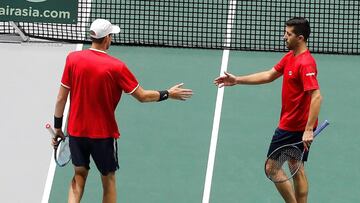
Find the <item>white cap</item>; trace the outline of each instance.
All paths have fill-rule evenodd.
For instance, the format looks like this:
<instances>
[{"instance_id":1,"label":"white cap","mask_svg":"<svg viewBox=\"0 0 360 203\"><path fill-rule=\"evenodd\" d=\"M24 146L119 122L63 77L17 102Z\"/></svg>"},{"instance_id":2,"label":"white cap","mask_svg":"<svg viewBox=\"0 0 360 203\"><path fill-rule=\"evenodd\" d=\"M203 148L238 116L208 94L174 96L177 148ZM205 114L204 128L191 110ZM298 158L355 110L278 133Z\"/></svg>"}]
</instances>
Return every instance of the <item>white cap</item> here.
<instances>
[{"instance_id":1,"label":"white cap","mask_svg":"<svg viewBox=\"0 0 360 203\"><path fill-rule=\"evenodd\" d=\"M115 25L112 25L108 20L102 19L95 19L97 20L93 21L90 27L90 36L93 38L97 39L102 38L110 34L116 34L120 32L120 30L119 26Z\"/></svg>"}]
</instances>

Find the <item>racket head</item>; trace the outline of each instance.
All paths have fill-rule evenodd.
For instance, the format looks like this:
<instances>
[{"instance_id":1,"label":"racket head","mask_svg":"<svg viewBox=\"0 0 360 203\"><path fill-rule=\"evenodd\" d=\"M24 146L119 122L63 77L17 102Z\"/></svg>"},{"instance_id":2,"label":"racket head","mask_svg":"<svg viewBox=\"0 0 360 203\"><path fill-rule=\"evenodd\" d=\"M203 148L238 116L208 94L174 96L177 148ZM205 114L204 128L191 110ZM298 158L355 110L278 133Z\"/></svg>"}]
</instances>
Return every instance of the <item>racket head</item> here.
<instances>
[{"instance_id":1,"label":"racket head","mask_svg":"<svg viewBox=\"0 0 360 203\"><path fill-rule=\"evenodd\" d=\"M69 163L71 159L71 155L69 145L69 138L68 136L64 136L66 137L60 141L58 146L54 150L54 159L56 163L59 167L63 167Z\"/></svg>"},{"instance_id":2,"label":"racket head","mask_svg":"<svg viewBox=\"0 0 360 203\"><path fill-rule=\"evenodd\" d=\"M56 138L59 143L55 148L54 146L54 159L56 163L59 167L63 167L70 162L71 158L71 155L69 145L69 139L68 135L63 135L65 136L64 138L58 137L57 136L54 130L48 122L45 126L45 127L49 132L52 136L54 138Z\"/></svg>"},{"instance_id":3,"label":"racket head","mask_svg":"<svg viewBox=\"0 0 360 203\"><path fill-rule=\"evenodd\" d=\"M295 145L285 145L275 150L270 154L265 162L265 168L264 166L266 176L274 183L279 183L284 182L292 178L299 170L303 163L302 159L303 157L303 152Z\"/></svg>"}]
</instances>

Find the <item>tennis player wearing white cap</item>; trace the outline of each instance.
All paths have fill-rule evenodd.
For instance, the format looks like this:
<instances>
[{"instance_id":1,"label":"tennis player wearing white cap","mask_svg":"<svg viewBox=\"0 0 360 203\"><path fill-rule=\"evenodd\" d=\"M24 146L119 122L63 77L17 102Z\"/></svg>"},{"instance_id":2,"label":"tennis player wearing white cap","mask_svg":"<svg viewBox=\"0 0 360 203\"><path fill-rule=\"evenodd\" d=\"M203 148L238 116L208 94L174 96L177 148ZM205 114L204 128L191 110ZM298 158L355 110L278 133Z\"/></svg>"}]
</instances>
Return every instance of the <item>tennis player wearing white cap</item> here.
<instances>
[{"instance_id":1,"label":"tennis player wearing white cap","mask_svg":"<svg viewBox=\"0 0 360 203\"><path fill-rule=\"evenodd\" d=\"M162 101L169 98L179 100L186 100L192 96L192 89L182 89L182 83L163 91L147 90L143 89L139 84L136 78L122 61L111 56L106 53L111 44L112 34L116 34L120 32L119 26L113 25L108 21L103 19L97 19L91 24L90 31L90 36L92 40L91 48L84 50L70 53L67 57L66 62L56 103L54 117L54 125L57 136L65 136L61 130L64 110L68 95L70 92L70 105L67 128L67 131L69 135L70 149L72 156L72 162L74 166L74 175L69 188L68 202L80 202L83 194L85 184L89 169L90 157L92 157L100 173L103 187L103 203L117 202L115 172L118 168L117 141L120 135L115 118L115 109L119 102L123 91L124 92L131 95L141 102L149 102ZM56 139L54 139L51 144L56 145Z\"/></svg>"}]
</instances>

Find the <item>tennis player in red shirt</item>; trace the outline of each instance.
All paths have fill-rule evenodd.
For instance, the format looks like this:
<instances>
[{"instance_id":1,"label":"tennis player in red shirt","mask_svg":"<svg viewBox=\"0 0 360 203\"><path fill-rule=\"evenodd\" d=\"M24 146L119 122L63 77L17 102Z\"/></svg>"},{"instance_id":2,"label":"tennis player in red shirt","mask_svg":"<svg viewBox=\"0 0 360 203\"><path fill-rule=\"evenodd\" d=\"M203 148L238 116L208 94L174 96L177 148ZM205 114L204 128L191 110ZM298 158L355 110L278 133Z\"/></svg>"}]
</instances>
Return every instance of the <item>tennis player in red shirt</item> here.
<instances>
[{"instance_id":1,"label":"tennis player in red shirt","mask_svg":"<svg viewBox=\"0 0 360 203\"><path fill-rule=\"evenodd\" d=\"M317 79L317 71L315 59L312 56L307 47L307 40L310 34L310 27L309 22L304 18L298 16L287 21L284 38L287 47L290 51L272 68L269 70L253 74L242 76L238 76L225 72L225 75L215 79L214 82L218 87L229 86L244 84L252 85L270 83L283 75L282 92L282 104L280 120L278 126L274 134L269 148L268 155L278 147L286 144L290 144L301 141L305 142L303 146L307 151L302 160L307 161L309 147L313 139L313 131L317 126L318 119L322 98ZM303 165L294 177L294 188L290 181L274 184L286 203L303 203L307 202L308 190L308 183Z\"/></svg>"},{"instance_id":2,"label":"tennis player in red shirt","mask_svg":"<svg viewBox=\"0 0 360 203\"><path fill-rule=\"evenodd\" d=\"M80 202L83 194L85 184L89 169L90 157L91 156L101 174L103 189L103 203L109 203L116 202L116 195L115 172L118 168L117 147L117 140L120 135L115 117L115 110L122 96L122 92L131 95L141 102L153 102L165 100L169 98L177 100L186 100L192 96L192 89L182 89L182 84L178 84L167 90L159 91L143 89L139 84L136 78L122 61L111 56L106 53L111 44L112 34L116 34L120 32L120 28L104 19L97 19L91 24L90 31L92 42L91 48L84 50L70 53L67 57L55 108L54 125L57 136L63 137L62 126L63 114L68 95L70 92L70 107L68 119L67 129L69 136L69 144L72 157L72 162L74 166L74 175L69 188L68 202ZM53 146L57 146L56 137L52 142Z\"/></svg>"}]
</instances>

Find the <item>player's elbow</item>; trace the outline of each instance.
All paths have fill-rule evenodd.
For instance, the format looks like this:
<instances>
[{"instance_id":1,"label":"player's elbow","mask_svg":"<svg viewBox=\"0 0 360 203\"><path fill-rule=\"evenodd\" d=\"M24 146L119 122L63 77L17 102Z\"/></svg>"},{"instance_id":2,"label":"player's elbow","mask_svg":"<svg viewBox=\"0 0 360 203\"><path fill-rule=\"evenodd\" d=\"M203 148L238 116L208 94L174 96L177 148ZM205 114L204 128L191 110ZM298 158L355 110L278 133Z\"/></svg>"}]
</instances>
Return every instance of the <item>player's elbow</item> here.
<instances>
[{"instance_id":1,"label":"player's elbow","mask_svg":"<svg viewBox=\"0 0 360 203\"><path fill-rule=\"evenodd\" d=\"M264 72L265 73L264 76L264 83L268 83L272 82L281 76L281 73L278 72L273 68L269 70Z\"/></svg>"},{"instance_id":2,"label":"player's elbow","mask_svg":"<svg viewBox=\"0 0 360 203\"><path fill-rule=\"evenodd\" d=\"M322 95L320 93L317 97L319 98L317 98L320 104L322 103L323 99Z\"/></svg>"},{"instance_id":3,"label":"player's elbow","mask_svg":"<svg viewBox=\"0 0 360 203\"><path fill-rule=\"evenodd\" d=\"M323 98L321 94L319 94L318 98L320 101L321 103L323 99Z\"/></svg>"},{"instance_id":4,"label":"player's elbow","mask_svg":"<svg viewBox=\"0 0 360 203\"><path fill-rule=\"evenodd\" d=\"M316 90L316 92L315 97L319 100L321 101L322 100L322 96L320 92L320 90Z\"/></svg>"},{"instance_id":5,"label":"player's elbow","mask_svg":"<svg viewBox=\"0 0 360 203\"><path fill-rule=\"evenodd\" d=\"M267 71L265 76L264 79L264 83L268 83L273 82L276 78L277 80L277 75L275 74L273 74L275 73L271 71Z\"/></svg>"},{"instance_id":6,"label":"player's elbow","mask_svg":"<svg viewBox=\"0 0 360 203\"><path fill-rule=\"evenodd\" d=\"M323 99L322 95L321 95L319 90L315 90L314 94L312 96L312 100L315 101L320 104L322 103Z\"/></svg>"},{"instance_id":7,"label":"player's elbow","mask_svg":"<svg viewBox=\"0 0 360 203\"><path fill-rule=\"evenodd\" d=\"M273 82L275 79L274 77L268 76L265 81L267 83Z\"/></svg>"},{"instance_id":8,"label":"player's elbow","mask_svg":"<svg viewBox=\"0 0 360 203\"><path fill-rule=\"evenodd\" d=\"M140 98L142 99L138 99L138 101L141 103L145 103L149 101L145 98Z\"/></svg>"},{"instance_id":9,"label":"player's elbow","mask_svg":"<svg viewBox=\"0 0 360 203\"><path fill-rule=\"evenodd\" d=\"M142 95L140 95L136 97L137 101L139 101L141 103L145 103L146 101L146 96Z\"/></svg>"},{"instance_id":10,"label":"player's elbow","mask_svg":"<svg viewBox=\"0 0 360 203\"><path fill-rule=\"evenodd\" d=\"M66 103L67 97L67 96L62 95L58 95L57 98L56 103L58 104L62 104Z\"/></svg>"},{"instance_id":11,"label":"player's elbow","mask_svg":"<svg viewBox=\"0 0 360 203\"><path fill-rule=\"evenodd\" d=\"M262 83L265 83L263 84L268 83L274 82L273 81L277 78L272 77L271 75L267 75L263 80Z\"/></svg>"},{"instance_id":12,"label":"player's elbow","mask_svg":"<svg viewBox=\"0 0 360 203\"><path fill-rule=\"evenodd\" d=\"M150 102L154 100L154 98L152 98L157 96L155 95L154 95L153 91L145 90L140 86L138 87L140 88L138 88L131 94L134 98L141 103Z\"/></svg>"}]
</instances>

